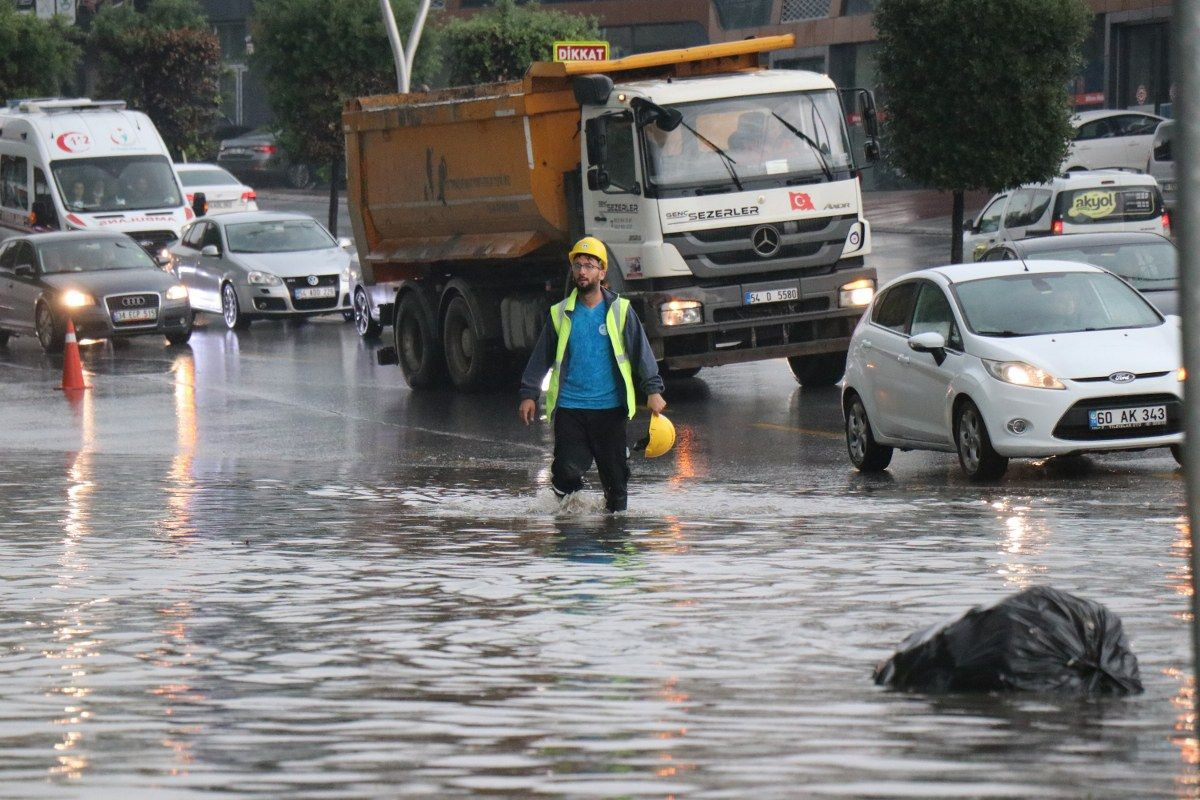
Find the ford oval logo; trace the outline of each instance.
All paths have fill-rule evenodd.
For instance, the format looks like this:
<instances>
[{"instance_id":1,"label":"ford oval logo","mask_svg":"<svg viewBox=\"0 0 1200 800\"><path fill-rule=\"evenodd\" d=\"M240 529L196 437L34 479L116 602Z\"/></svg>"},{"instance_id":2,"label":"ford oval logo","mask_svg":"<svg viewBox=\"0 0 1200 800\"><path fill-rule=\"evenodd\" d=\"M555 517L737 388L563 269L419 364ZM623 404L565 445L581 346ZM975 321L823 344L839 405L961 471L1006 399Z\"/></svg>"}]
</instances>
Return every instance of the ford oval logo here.
<instances>
[{"instance_id":1,"label":"ford oval logo","mask_svg":"<svg viewBox=\"0 0 1200 800\"><path fill-rule=\"evenodd\" d=\"M319 282L318 276L313 275L307 276L307 283L311 286L316 286Z\"/></svg>"},{"instance_id":2,"label":"ford oval logo","mask_svg":"<svg viewBox=\"0 0 1200 800\"><path fill-rule=\"evenodd\" d=\"M125 307L132 307L143 306L147 303L145 297L136 296L134 297L126 297L122 299L121 304Z\"/></svg>"},{"instance_id":3,"label":"ford oval logo","mask_svg":"<svg viewBox=\"0 0 1200 800\"><path fill-rule=\"evenodd\" d=\"M1128 383L1136 379L1136 375L1130 372L1122 371L1112 373L1108 377L1109 380L1114 383L1121 384Z\"/></svg>"}]
</instances>

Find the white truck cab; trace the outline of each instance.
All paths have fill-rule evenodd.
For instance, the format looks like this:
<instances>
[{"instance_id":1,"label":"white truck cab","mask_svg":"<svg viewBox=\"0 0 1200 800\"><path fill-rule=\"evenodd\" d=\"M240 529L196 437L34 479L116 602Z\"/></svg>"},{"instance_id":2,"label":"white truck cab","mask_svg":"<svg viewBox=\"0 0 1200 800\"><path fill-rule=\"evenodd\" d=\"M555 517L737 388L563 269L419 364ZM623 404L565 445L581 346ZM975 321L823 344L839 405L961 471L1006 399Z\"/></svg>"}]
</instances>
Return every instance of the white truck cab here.
<instances>
[{"instance_id":1,"label":"white truck cab","mask_svg":"<svg viewBox=\"0 0 1200 800\"><path fill-rule=\"evenodd\" d=\"M157 259L179 237L181 227L195 215L185 202L167 147L151 120L143 113L126 109L124 101L52 98L10 101L0 112L0 239L23 232L59 230L113 230L129 234Z\"/></svg>"}]
</instances>

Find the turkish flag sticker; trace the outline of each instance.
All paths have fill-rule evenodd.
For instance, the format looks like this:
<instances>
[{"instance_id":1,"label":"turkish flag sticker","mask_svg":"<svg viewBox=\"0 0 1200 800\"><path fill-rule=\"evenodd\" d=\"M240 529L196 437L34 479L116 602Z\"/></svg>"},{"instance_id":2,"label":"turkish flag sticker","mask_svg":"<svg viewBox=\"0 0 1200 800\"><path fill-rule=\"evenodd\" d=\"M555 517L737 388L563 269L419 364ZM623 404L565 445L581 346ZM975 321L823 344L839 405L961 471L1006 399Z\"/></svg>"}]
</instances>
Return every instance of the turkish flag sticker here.
<instances>
[{"instance_id":1,"label":"turkish flag sticker","mask_svg":"<svg viewBox=\"0 0 1200 800\"><path fill-rule=\"evenodd\" d=\"M807 193L795 192L789 192L790 205L792 210L801 211L816 211L810 196Z\"/></svg>"}]
</instances>

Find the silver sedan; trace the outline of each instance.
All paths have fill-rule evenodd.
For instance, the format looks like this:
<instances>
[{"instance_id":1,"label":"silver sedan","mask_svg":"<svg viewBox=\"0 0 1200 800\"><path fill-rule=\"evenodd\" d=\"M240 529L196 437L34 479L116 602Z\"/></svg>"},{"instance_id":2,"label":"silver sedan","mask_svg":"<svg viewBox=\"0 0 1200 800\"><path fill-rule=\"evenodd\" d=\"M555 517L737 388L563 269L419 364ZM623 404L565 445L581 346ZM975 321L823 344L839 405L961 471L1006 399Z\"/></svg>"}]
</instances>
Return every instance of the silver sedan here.
<instances>
[{"instance_id":1,"label":"silver sedan","mask_svg":"<svg viewBox=\"0 0 1200 800\"><path fill-rule=\"evenodd\" d=\"M226 214L198 219L184 230L181 240L171 248L171 268L188 289L195 309L221 315L229 329L245 329L253 319L276 317L304 317L332 313L351 314L350 254L316 221L304 214L259 211Z\"/></svg>"}]
</instances>

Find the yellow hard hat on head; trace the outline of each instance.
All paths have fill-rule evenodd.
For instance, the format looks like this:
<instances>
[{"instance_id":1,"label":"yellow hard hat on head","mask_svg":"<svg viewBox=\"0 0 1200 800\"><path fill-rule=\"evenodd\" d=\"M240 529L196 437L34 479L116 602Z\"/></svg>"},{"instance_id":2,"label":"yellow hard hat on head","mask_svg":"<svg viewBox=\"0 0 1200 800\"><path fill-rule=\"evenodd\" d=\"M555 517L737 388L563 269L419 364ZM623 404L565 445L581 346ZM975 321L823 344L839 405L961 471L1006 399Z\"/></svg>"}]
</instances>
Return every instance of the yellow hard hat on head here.
<instances>
[{"instance_id":1,"label":"yellow hard hat on head","mask_svg":"<svg viewBox=\"0 0 1200 800\"><path fill-rule=\"evenodd\" d=\"M577 255L584 254L592 256L596 258L600 261L602 268L606 270L608 265L607 250L605 246L598 238L588 236L581 239L574 245L569 254L568 259L571 263Z\"/></svg>"},{"instance_id":2,"label":"yellow hard hat on head","mask_svg":"<svg viewBox=\"0 0 1200 800\"><path fill-rule=\"evenodd\" d=\"M653 458L666 454L672 447L676 439L675 429L670 420L661 414L651 414L649 425L648 441L645 447L645 457Z\"/></svg>"}]
</instances>

